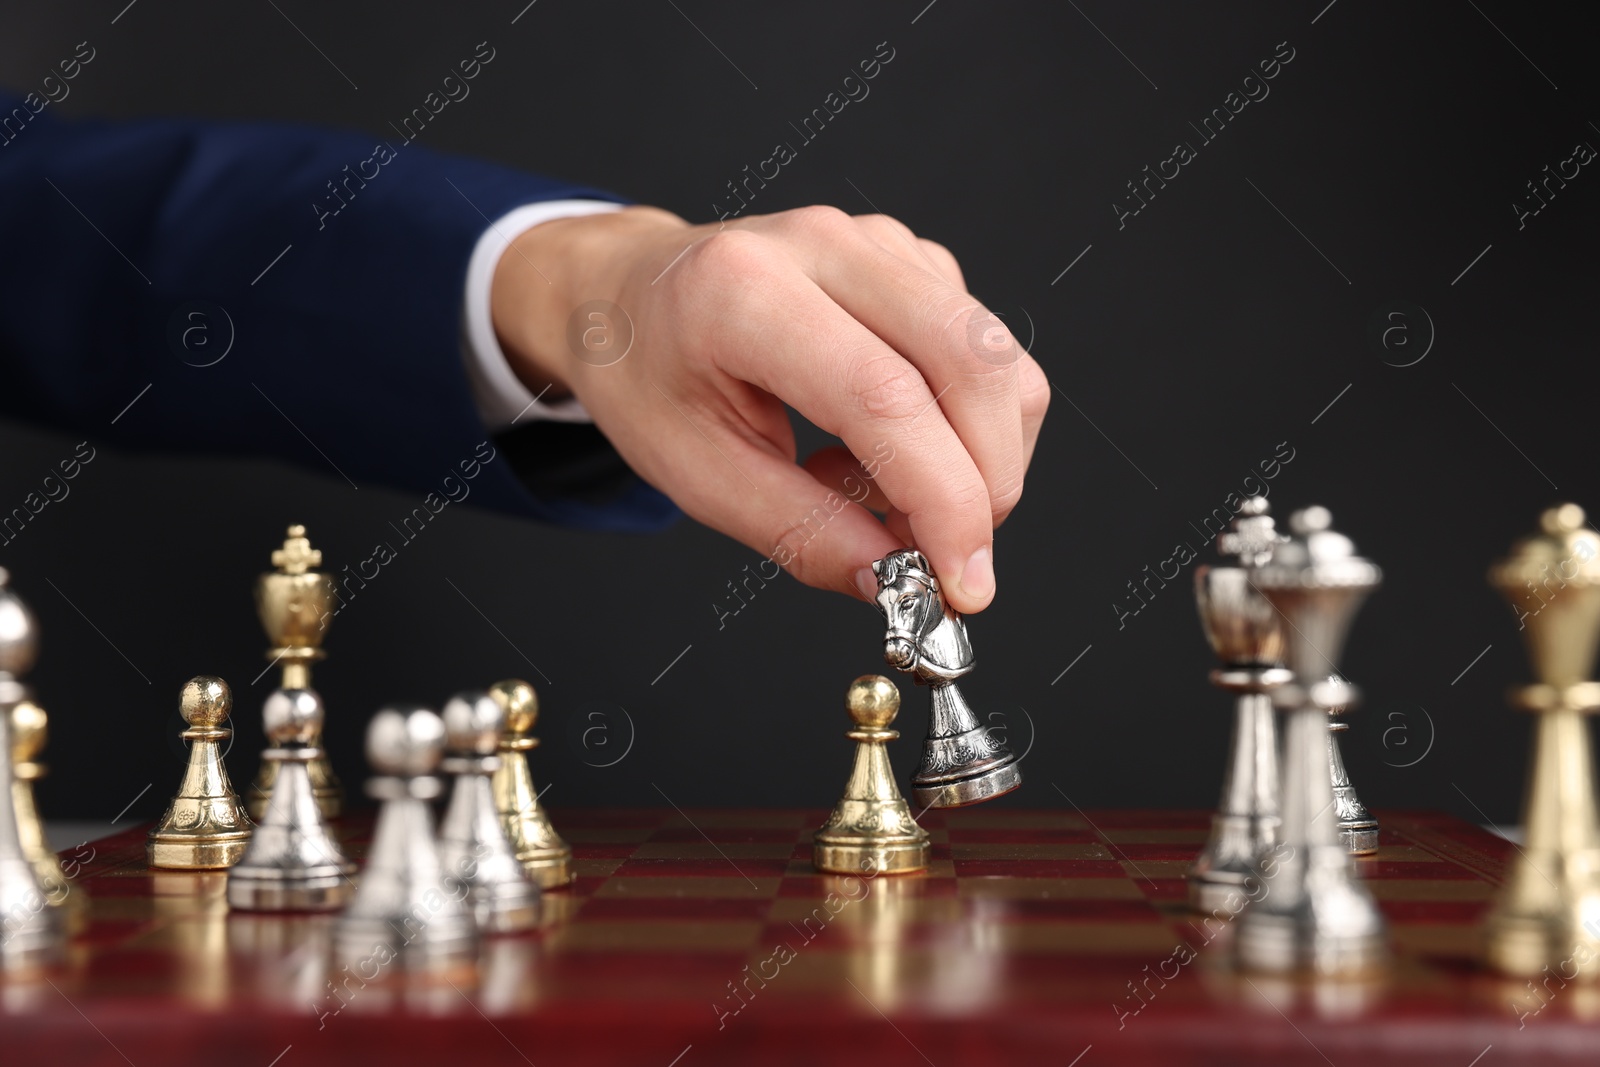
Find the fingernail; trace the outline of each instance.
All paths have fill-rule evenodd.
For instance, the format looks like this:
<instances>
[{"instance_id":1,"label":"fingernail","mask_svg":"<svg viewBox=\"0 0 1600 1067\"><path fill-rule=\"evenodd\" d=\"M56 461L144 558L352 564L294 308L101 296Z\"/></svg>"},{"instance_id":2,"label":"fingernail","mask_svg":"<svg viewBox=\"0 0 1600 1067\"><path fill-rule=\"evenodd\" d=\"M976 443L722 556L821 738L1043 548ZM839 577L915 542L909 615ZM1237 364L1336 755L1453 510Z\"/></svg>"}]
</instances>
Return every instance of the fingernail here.
<instances>
[{"instance_id":1,"label":"fingernail","mask_svg":"<svg viewBox=\"0 0 1600 1067\"><path fill-rule=\"evenodd\" d=\"M973 553L967 562L960 580L962 590L976 600L987 601L994 593L995 583L992 561L992 549L985 545Z\"/></svg>"},{"instance_id":2,"label":"fingernail","mask_svg":"<svg viewBox=\"0 0 1600 1067\"><path fill-rule=\"evenodd\" d=\"M864 599L870 602L875 600L877 593L877 578L872 567L868 565L860 568L854 575L854 581L857 588L861 593Z\"/></svg>"}]
</instances>

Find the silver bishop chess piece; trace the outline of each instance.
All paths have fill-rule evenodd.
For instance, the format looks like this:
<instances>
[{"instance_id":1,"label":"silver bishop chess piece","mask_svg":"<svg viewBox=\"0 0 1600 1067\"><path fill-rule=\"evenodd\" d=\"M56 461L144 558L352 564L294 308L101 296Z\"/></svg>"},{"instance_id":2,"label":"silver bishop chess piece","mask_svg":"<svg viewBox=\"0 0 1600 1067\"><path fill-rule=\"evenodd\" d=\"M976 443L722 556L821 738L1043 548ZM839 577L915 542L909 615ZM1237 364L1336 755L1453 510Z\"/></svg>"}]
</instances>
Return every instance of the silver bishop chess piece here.
<instances>
[{"instance_id":1,"label":"silver bishop chess piece","mask_svg":"<svg viewBox=\"0 0 1600 1067\"><path fill-rule=\"evenodd\" d=\"M457 694L442 709L449 755L440 766L455 777L451 797L439 831L440 854L446 878L460 880L468 889L468 902L480 931L487 933L521 932L537 925L541 891L519 862L496 806L490 780L502 762L497 750L508 719L505 707L487 692L475 691Z\"/></svg>"},{"instance_id":2,"label":"silver bishop chess piece","mask_svg":"<svg viewBox=\"0 0 1600 1067\"><path fill-rule=\"evenodd\" d=\"M446 728L438 715L422 706L404 705L381 709L370 722L365 741L368 763L378 775L367 782L367 793L381 802L365 869L354 897L334 926L335 951L341 959L358 961L379 970L394 962L408 971L465 961L476 952L476 926L465 902L464 886L448 883L439 856L429 802L441 794L441 781L433 775L443 755Z\"/></svg>"},{"instance_id":3,"label":"silver bishop chess piece","mask_svg":"<svg viewBox=\"0 0 1600 1067\"><path fill-rule=\"evenodd\" d=\"M1294 677L1282 664L1284 641L1279 613L1252 585L1254 570L1270 560L1275 547L1287 539L1276 531L1264 496L1244 499L1231 530L1217 538L1220 554L1237 558L1237 565L1202 565L1194 574L1201 625L1222 666L1211 672L1211 684L1236 696L1229 758L1219 808L1213 817L1210 838L1188 872L1190 902L1198 910L1211 913L1222 907L1236 913L1260 876L1257 865L1260 856L1277 844L1280 827L1280 784L1277 730L1270 693Z\"/></svg>"},{"instance_id":4,"label":"silver bishop chess piece","mask_svg":"<svg viewBox=\"0 0 1600 1067\"><path fill-rule=\"evenodd\" d=\"M50 907L34 867L25 852L19 831L10 785L0 789L0 963L8 967L46 963L60 955L65 943L65 922L60 908ZM36 621L27 606L8 587L9 574L0 567L0 782L9 783L13 780L11 729L13 709L29 697L28 688L18 679L32 667L38 652Z\"/></svg>"},{"instance_id":5,"label":"silver bishop chess piece","mask_svg":"<svg viewBox=\"0 0 1600 1067\"><path fill-rule=\"evenodd\" d=\"M319 743L324 719L323 700L313 689L279 689L269 695L263 706L263 727L271 746L262 752L262 760L276 765L273 788L245 853L228 873L227 902L235 909L262 911L327 911L342 907L353 890L356 867L342 851L323 816L310 776L309 765L324 756Z\"/></svg>"},{"instance_id":6,"label":"silver bishop chess piece","mask_svg":"<svg viewBox=\"0 0 1600 1067\"><path fill-rule=\"evenodd\" d=\"M1281 841L1260 858L1264 890L1240 920L1237 941L1239 963L1246 969L1271 972L1307 970L1326 976L1352 976L1375 966L1385 955L1385 923L1340 834L1327 747L1328 715L1356 704L1358 693L1336 668L1351 621L1365 597L1382 582L1379 567L1356 554L1351 540L1331 529L1328 510L1314 506L1290 515L1291 538L1274 549L1271 559L1253 573L1253 584L1284 618L1285 662L1295 677L1273 691L1273 703L1286 713Z\"/></svg>"},{"instance_id":7,"label":"silver bishop chess piece","mask_svg":"<svg viewBox=\"0 0 1600 1067\"><path fill-rule=\"evenodd\" d=\"M975 661L963 618L946 604L928 561L919 551L902 548L873 563L878 582L877 605L887 624L884 645L884 660L930 690L932 710L921 763L912 779L914 803L922 809L960 807L983 802L1013 791L1022 784L1017 755L980 724L974 711L965 702L954 681L974 669Z\"/></svg>"}]
</instances>

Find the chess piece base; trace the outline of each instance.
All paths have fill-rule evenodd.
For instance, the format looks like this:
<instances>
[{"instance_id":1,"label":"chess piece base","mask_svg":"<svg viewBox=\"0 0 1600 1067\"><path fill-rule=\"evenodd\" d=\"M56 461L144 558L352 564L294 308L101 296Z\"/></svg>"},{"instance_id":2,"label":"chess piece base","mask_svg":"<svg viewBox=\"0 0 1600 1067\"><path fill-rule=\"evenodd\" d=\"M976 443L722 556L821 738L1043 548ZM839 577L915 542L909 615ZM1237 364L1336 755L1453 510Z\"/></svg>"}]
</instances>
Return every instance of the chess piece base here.
<instances>
[{"instance_id":1,"label":"chess piece base","mask_svg":"<svg viewBox=\"0 0 1600 1067\"><path fill-rule=\"evenodd\" d=\"M1251 910L1241 922L1237 935L1237 953L1240 966L1247 970L1274 973L1310 972L1317 975L1348 977L1379 970L1388 957L1382 932L1347 935L1337 935L1310 930L1302 917L1290 915L1264 915Z\"/></svg>"},{"instance_id":2,"label":"chess piece base","mask_svg":"<svg viewBox=\"0 0 1600 1067\"><path fill-rule=\"evenodd\" d=\"M0 885L5 891L0 897L5 906L0 912L0 962L9 967L49 963L59 958L65 943L66 924L62 909L49 906L47 899L36 891L37 887L31 864L19 857L8 861L0 861Z\"/></svg>"},{"instance_id":3,"label":"chess piece base","mask_svg":"<svg viewBox=\"0 0 1600 1067\"><path fill-rule=\"evenodd\" d=\"M1275 860L1261 896L1241 917L1236 941L1238 962L1243 969L1270 973L1307 972L1326 977L1353 977L1381 967L1388 957L1383 919L1341 842L1301 846L1281 860Z\"/></svg>"},{"instance_id":4,"label":"chess piece base","mask_svg":"<svg viewBox=\"0 0 1600 1067\"><path fill-rule=\"evenodd\" d=\"M821 872L846 875L911 873L926 870L930 862L931 848L925 833L920 837L910 836L897 840L863 837L828 836L825 831L819 831L814 845L813 864Z\"/></svg>"},{"instance_id":5,"label":"chess piece base","mask_svg":"<svg viewBox=\"0 0 1600 1067\"><path fill-rule=\"evenodd\" d=\"M508 884L496 887L493 894L474 893L470 901L472 913L479 930L485 933L517 933L533 929L538 923L540 916L540 898L537 885L531 882L523 885Z\"/></svg>"},{"instance_id":6,"label":"chess piece base","mask_svg":"<svg viewBox=\"0 0 1600 1067\"><path fill-rule=\"evenodd\" d=\"M251 834L249 830L226 835L210 835L203 841L180 837L151 837L147 844L148 866L165 869L190 870L218 869L232 867L243 855L248 846Z\"/></svg>"},{"instance_id":7,"label":"chess piece base","mask_svg":"<svg viewBox=\"0 0 1600 1067\"><path fill-rule=\"evenodd\" d=\"M1600 978L1600 946L1593 937L1580 932L1573 936L1566 929L1566 924L1551 917L1491 915L1485 925L1485 961L1503 974L1531 979L1554 969L1570 981L1569 968L1576 971L1577 981L1592 982ZM1587 967L1577 962L1578 946L1588 949Z\"/></svg>"},{"instance_id":8,"label":"chess piece base","mask_svg":"<svg viewBox=\"0 0 1600 1067\"><path fill-rule=\"evenodd\" d=\"M1004 795L1017 789L1021 784L1020 768L1014 760L973 776L952 781L938 782L924 782L913 778L912 801L921 808L955 808L973 805Z\"/></svg>"},{"instance_id":9,"label":"chess piece base","mask_svg":"<svg viewBox=\"0 0 1600 1067\"><path fill-rule=\"evenodd\" d=\"M1233 913L1238 911L1240 899L1249 896L1252 886L1261 880L1257 857L1277 843L1281 819L1277 815L1259 816L1219 813L1213 814L1211 835L1207 845L1196 859L1187 877L1191 907L1198 911L1209 913L1222 909Z\"/></svg>"},{"instance_id":10,"label":"chess piece base","mask_svg":"<svg viewBox=\"0 0 1600 1067\"><path fill-rule=\"evenodd\" d=\"M248 911L279 912L318 912L339 910L348 900L354 890L349 876L356 870L352 864L349 870L323 874L289 876L245 873L235 867L230 873L227 889L227 899L231 908Z\"/></svg>"},{"instance_id":11,"label":"chess piece base","mask_svg":"<svg viewBox=\"0 0 1600 1067\"><path fill-rule=\"evenodd\" d=\"M1340 836L1348 851L1353 855L1372 855L1378 851L1379 828L1376 820L1368 819L1349 823L1341 822L1339 829Z\"/></svg>"},{"instance_id":12,"label":"chess piece base","mask_svg":"<svg viewBox=\"0 0 1600 1067\"><path fill-rule=\"evenodd\" d=\"M570 847L536 850L519 854L517 858L527 872L531 880L542 889L558 888L571 884L575 878Z\"/></svg>"},{"instance_id":13,"label":"chess piece base","mask_svg":"<svg viewBox=\"0 0 1600 1067\"><path fill-rule=\"evenodd\" d=\"M436 917L425 924L419 919L398 918L392 921L363 917L355 918L347 916L338 921L334 934L335 955L342 961L373 961L384 967L395 964L405 970L421 970L468 961L476 957L477 931L470 915L462 912L452 916ZM408 941L396 927L409 927L414 933Z\"/></svg>"}]
</instances>

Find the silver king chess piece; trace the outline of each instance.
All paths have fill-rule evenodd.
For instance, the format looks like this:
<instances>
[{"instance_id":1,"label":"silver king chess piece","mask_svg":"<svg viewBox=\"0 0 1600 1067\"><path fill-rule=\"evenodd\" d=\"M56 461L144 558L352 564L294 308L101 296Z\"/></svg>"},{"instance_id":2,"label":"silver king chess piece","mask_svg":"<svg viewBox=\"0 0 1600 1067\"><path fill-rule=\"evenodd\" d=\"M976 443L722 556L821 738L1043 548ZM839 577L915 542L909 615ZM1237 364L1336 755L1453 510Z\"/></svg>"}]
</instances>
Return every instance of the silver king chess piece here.
<instances>
[{"instance_id":1,"label":"silver king chess piece","mask_svg":"<svg viewBox=\"0 0 1600 1067\"><path fill-rule=\"evenodd\" d=\"M1326 976L1354 975L1377 965L1385 955L1385 923L1340 834L1327 747L1327 716L1357 703L1356 689L1338 673L1337 664L1351 621L1365 597L1382 582L1379 567L1356 554L1350 539L1330 529L1331 516L1325 508L1313 507L1290 515L1291 538L1274 549L1270 561L1254 571L1253 584L1284 618L1285 663L1295 677L1272 691L1273 704L1286 713L1281 840L1259 860L1265 890L1241 918L1237 941L1239 963L1248 970L1275 972L1306 970Z\"/></svg>"},{"instance_id":2,"label":"silver king chess piece","mask_svg":"<svg viewBox=\"0 0 1600 1067\"><path fill-rule=\"evenodd\" d=\"M392 963L404 969L420 969L464 961L476 953L476 925L465 903L465 885L448 882L440 862L429 803L441 793L441 783L433 774L443 755L446 728L438 715L421 706L405 705L381 709L370 721L365 741L368 763L379 776L368 780L367 793L381 802L365 869L354 898L334 925L335 950L340 958L380 970Z\"/></svg>"},{"instance_id":3,"label":"silver king chess piece","mask_svg":"<svg viewBox=\"0 0 1600 1067\"><path fill-rule=\"evenodd\" d=\"M1203 565L1194 572L1201 627L1222 665L1210 674L1212 684L1236 697L1229 757L1218 811L1213 816L1210 838L1188 872L1190 902L1198 910L1211 913L1221 907L1237 913L1259 875L1257 864L1261 855L1277 844L1280 827L1279 754L1271 692L1293 678L1282 662L1284 643L1280 615L1252 584L1253 571L1270 560L1275 547L1286 540L1275 528L1264 496L1244 499L1231 530L1218 537L1219 553L1237 559L1237 565Z\"/></svg>"},{"instance_id":4,"label":"silver king chess piece","mask_svg":"<svg viewBox=\"0 0 1600 1067\"><path fill-rule=\"evenodd\" d=\"M979 803L1013 791L1022 784L1017 756L980 724L975 713L965 702L954 681L974 669L975 661L963 619L946 604L928 561L920 552L902 548L873 563L878 582L877 605L887 624L883 651L886 662L930 689L932 712L920 766L912 778L914 803L923 809L959 807Z\"/></svg>"},{"instance_id":5,"label":"silver king chess piece","mask_svg":"<svg viewBox=\"0 0 1600 1067\"><path fill-rule=\"evenodd\" d=\"M448 756L440 767L455 777L451 797L439 831L440 857L447 879L458 879L468 887L468 902L480 931L487 933L517 932L533 928L539 916L540 888L525 871L507 835L491 787L491 778L502 762L497 752L507 721L506 707L485 691L458 693L443 708Z\"/></svg>"},{"instance_id":6,"label":"silver king chess piece","mask_svg":"<svg viewBox=\"0 0 1600 1067\"><path fill-rule=\"evenodd\" d=\"M50 961L63 951L66 927L61 909L50 907L35 869L24 850L10 788L0 788L0 965L25 966ZM0 782L9 783L14 779L11 736L13 709L29 698L29 690L18 678L29 670L37 657L37 626L31 611L8 587L8 573L0 567Z\"/></svg>"},{"instance_id":7,"label":"silver king chess piece","mask_svg":"<svg viewBox=\"0 0 1600 1067\"><path fill-rule=\"evenodd\" d=\"M323 701L313 689L279 689L270 694L263 705L263 728L271 746L262 753L262 761L277 764L272 791L243 856L229 871L227 887L228 904L235 909L265 911L323 911L341 908L354 888L355 865L345 856L324 820L309 773L309 764L322 757L320 737L324 719Z\"/></svg>"}]
</instances>

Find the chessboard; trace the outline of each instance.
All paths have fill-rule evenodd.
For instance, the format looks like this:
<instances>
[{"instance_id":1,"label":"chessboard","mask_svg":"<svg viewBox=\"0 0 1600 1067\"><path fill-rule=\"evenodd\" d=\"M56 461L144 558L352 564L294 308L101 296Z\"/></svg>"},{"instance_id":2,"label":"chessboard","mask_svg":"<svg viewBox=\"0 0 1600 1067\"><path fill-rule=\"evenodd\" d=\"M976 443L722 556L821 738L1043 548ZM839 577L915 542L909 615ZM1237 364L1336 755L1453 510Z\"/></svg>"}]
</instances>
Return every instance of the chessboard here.
<instances>
[{"instance_id":1,"label":"chessboard","mask_svg":"<svg viewBox=\"0 0 1600 1067\"><path fill-rule=\"evenodd\" d=\"M1478 964L1480 922L1515 845L1444 814L1383 812L1380 851L1356 862L1390 924L1391 965L1369 979L1328 982L1238 974L1228 965L1231 916L1190 911L1183 874L1206 838L1210 815L1185 811L1030 811L1006 807L924 812L933 845L931 869L919 875L823 876L811 869L811 836L826 810L556 809L552 818L575 850L576 883L544 894L540 927L530 934L485 939L477 962L440 975L365 978L330 961L331 916L229 913L224 873L149 870L142 827L61 853L72 882L72 937L63 963L0 978L0 1039L10 1063L254 1065L260 1067L399 1062L489 1065L918 1064L1180 1065L1340 1064L1464 1067L1512 1062L1595 1063L1600 1040L1598 993L1552 975L1537 983L1498 978ZM371 815L357 810L334 824L353 858L364 855Z\"/></svg>"}]
</instances>

